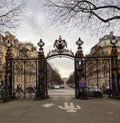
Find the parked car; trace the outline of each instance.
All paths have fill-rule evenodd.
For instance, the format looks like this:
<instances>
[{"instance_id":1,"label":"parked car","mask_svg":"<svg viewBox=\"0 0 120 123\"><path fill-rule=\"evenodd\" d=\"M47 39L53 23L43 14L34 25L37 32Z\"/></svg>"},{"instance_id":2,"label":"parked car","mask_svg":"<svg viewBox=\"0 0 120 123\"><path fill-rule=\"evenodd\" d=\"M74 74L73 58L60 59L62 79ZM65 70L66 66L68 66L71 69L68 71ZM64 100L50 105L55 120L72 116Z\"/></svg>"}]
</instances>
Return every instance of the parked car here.
<instances>
[{"instance_id":1,"label":"parked car","mask_svg":"<svg viewBox=\"0 0 120 123\"><path fill-rule=\"evenodd\" d=\"M50 87L48 88L53 89L59 89L60 87L60 85L50 85Z\"/></svg>"},{"instance_id":2,"label":"parked car","mask_svg":"<svg viewBox=\"0 0 120 123\"><path fill-rule=\"evenodd\" d=\"M60 87L60 85L54 85L55 89L59 89Z\"/></svg>"},{"instance_id":3,"label":"parked car","mask_svg":"<svg viewBox=\"0 0 120 123\"><path fill-rule=\"evenodd\" d=\"M91 97L103 97L103 93L102 90L101 90L96 86L89 86L87 87L88 89L88 96Z\"/></svg>"},{"instance_id":4,"label":"parked car","mask_svg":"<svg viewBox=\"0 0 120 123\"><path fill-rule=\"evenodd\" d=\"M66 87L62 84L61 86L60 84L60 88L63 89Z\"/></svg>"},{"instance_id":5,"label":"parked car","mask_svg":"<svg viewBox=\"0 0 120 123\"><path fill-rule=\"evenodd\" d=\"M51 89L55 89L54 85L50 85L49 88Z\"/></svg>"}]
</instances>

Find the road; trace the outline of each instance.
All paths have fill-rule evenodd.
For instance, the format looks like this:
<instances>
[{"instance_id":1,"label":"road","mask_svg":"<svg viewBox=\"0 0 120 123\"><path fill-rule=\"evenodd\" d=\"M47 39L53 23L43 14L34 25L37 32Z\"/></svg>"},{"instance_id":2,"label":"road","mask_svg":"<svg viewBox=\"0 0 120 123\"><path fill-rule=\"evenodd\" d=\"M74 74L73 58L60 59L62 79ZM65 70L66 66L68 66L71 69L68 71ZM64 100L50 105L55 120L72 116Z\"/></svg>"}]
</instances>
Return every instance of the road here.
<instances>
[{"instance_id":1,"label":"road","mask_svg":"<svg viewBox=\"0 0 120 123\"><path fill-rule=\"evenodd\" d=\"M50 89L49 88L48 93L51 99L58 100L56 99L61 99L64 98L62 99L67 100L75 97L75 89L71 88L67 86L65 86L65 89Z\"/></svg>"},{"instance_id":2,"label":"road","mask_svg":"<svg viewBox=\"0 0 120 123\"><path fill-rule=\"evenodd\" d=\"M64 90L49 90L49 94L51 95L51 98L46 100L37 100L29 99L17 100L10 102L4 103L0 103L0 123L119 123L120 121L120 100L116 100L104 98L96 99L88 99L84 100L80 99L78 100L71 96L69 96L74 94L71 92L75 92L71 89L72 90L66 89L62 89ZM69 94L67 97L67 90L69 90L68 93ZM58 98L57 96L58 94Z\"/></svg>"}]
</instances>

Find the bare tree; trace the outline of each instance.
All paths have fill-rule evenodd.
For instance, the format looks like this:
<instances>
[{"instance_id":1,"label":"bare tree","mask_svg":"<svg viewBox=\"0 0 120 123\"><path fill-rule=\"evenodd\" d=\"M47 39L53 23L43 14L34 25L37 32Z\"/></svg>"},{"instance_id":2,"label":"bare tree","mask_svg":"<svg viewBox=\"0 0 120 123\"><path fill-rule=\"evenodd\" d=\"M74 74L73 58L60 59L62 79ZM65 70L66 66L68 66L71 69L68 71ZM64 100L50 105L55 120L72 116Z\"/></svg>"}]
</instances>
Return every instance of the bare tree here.
<instances>
[{"instance_id":1,"label":"bare tree","mask_svg":"<svg viewBox=\"0 0 120 123\"><path fill-rule=\"evenodd\" d=\"M105 31L105 29L119 30L120 26L120 0L45 0L44 2L44 6L51 12L50 18L51 16L54 21L64 24L77 26L81 29L88 29L94 31L92 32L99 31ZM99 30L96 30L97 29Z\"/></svg>"},{"instance_id":2,"label":"bare tree","mask_svg":"<svg viewBox=\"0 0 120 123\"><path fill-rule=\"evenodd\" d=\"M56 84L63 84L62 78L61 77L57 69L55 68L54 67L52 78Z\"/></svg>"},{"instance_id":3,"label":"bare tree","mask_svg":"<svg viewBox=\"0 0 120 123\"><path fill-rule=\"evenodd\" d=\"M72 73L69 77L67 81L67 84L74 84L75 79L74 78L74 73Z\"/></svg>"},{"instance_id":4,"label":"bare tree","mask_svg":"<svg viewBox=\"0 0 120 123\"><path fill-rule=\"evenodd\" d=\"M0 32L4 32L4 30L13 29L17 27L19 25L20 17L24 10L26 3L26 1L24 0L0 0Z\"/></svg>"}]
</instances>

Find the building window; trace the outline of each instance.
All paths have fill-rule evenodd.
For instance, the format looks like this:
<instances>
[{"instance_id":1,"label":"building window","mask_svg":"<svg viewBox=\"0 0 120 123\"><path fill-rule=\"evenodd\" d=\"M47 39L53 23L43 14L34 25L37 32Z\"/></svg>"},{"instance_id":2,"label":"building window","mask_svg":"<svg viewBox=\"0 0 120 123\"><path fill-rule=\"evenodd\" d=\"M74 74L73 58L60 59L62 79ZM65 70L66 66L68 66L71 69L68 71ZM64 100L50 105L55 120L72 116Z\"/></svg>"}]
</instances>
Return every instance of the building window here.
<instances>
[{"instance_id":1,"label":"building window","mask_svg":"<svg viewBox=\"0 0 120 123\"><path fill-rule=\"evenodd\" d=\"M0 57L0 66L2 66L2 59Z\"/></svg>"},{"instance_id":2,"label":"building window","mask_svg":"<svg viewBox=\"0 0 120 123\"><path fill-rule=\"evenodd\" d=\"M2 48L0 46L0 54L2 54Z\"/></svg>"}]
</instances>

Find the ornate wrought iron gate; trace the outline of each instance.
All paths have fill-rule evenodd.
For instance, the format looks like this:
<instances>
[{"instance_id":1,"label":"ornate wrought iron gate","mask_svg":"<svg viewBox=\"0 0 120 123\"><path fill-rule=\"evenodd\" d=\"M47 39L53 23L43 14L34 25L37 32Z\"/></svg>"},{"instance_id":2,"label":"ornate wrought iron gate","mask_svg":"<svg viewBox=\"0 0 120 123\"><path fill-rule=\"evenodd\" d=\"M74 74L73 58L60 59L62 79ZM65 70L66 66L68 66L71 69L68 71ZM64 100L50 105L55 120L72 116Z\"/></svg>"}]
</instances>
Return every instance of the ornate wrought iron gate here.
<instances>
[{"instance_id":1,"label":"ornate wrought iron gate","mask_svg":"<svg viewBox=\"0 0 120 123\"><path fill-rule=\"evenodd\" d=\"M79 39L76 43L78 46L78 50L75 56L75 81L76 89L75 94L76 98L80 98L81 94L80 93L80 87L85 87L89 86L89 82L93 76L94 74L95 79L92 80L96 81L96 86L99 88L101 88L100 83L102 83L102 81L104 81L99 79L102 78L107 78L107 86L109 87L109 91L108 95L111 97L120 97L120 85L119 68L119 63L120 65L118 58L118 54L116 46L117 41L113 35L111 35L111 39L110 42L112 45L111 49L111 54L109 56L104 53L102 47L99 46L98 45L96 50L92 56L83 56L81 45L84 43ZM85 82L85 85L80 85L83 84L84 84ZM101 75L102 73L102 77L100 77ZM83 95L85 94L83 93L82 93ZM95 52L98 51L100 52ZM105 79L103 80L106 81Z\"/></svg>"},{"instance_id":2,"label":"ornate wrought iron gate","mask_svg":"<svg viewBox=\"0 0 120 123\"><path fill-rule=\"evenodd\" d=\"M48 98L47 85L47 66L46 68L47 62L44 60L46 59L7 59L6 70L6 85L5 85L7 92L9 96L14 96L16 94L17 97L20 98L33 98L35 97L37 99L44 99Z\"/></svg>"},{"instance_id":3,"label":"ornate wrought iron gate","mask_svg":"<svg viewBox=\"0 0 120 123\"><path fill-rule=\"evenodd\" d=\"M10 96L14 96L16 88L20 88L19 83L16 84L17 80L13 79L16 78L13 76L18 76L19 74L23 75L23 80L22 84L24 85L24 88L22 88L24 93L24 97L26 97L26 87L27 89L26 80L26 76L29 74L34 75L35 97L37 99L47 99L48 97L48 93L47 74L47 60L52 57L58 56L62 56L63 55L67 57L71 57L74 61L75 82L75 98L80 98L80 92L81 82L86 85L81 85L85 87L90 84L89 83L90 78L92 74L96 75L96 86L100 87L99 86L99 76L100 70L102 70L105 78L107 72L109 78L109 87L111 88L111 92L113 96L117 93L119 93L120 84L119 82L120 80L118 72L118 64L117 55L113 55L118 53L116 53L116 48L114 42L112 48L111 56L107 56L101 57L98 53L95 57L87 56L83 56L82 48L81 46L83 43L79 37L79 40L75 43L78 45L78 49L76 53L74 54L71 50L64 48L68 46L65 40L62 40L61 35L58 40L55 40L54 47L54 49L48 53L46 57L44 55L43 49L44 43L41 39L39 43L38 42L39 47L38 58L34 59L14 59L13 55L11 51L12 45L10 41L8 41L8 48L6 56L6 68L5 85L6 93ZM95 70L91 72L91 65L90 67L91 62L94 62ZM98 66L102 66L100 67L98 69Z\"/></svg>"},{"instance_id":4,"label":"ornate wrought iron gate","mask_svg":"<svg viewBox=\"0 0 120 123\"><path fill-rule=\"evenodd\" d=\"M35 96L35 92L36 90L38 70L37 71L38 66L37 64L38 60L36 59L13 59L13 71L14 69L13 74L13 88L15 89L13 89L16 94L16 97L26 98L30 98L31 96L31 98Z\"/></svg>"},{"instance_id":5,"label":"ornate wrought iron gate","mask_svg":"<svg viewBox=\"0 0 120 123\"><path fill-rule=\"evenodd\" d=\"M32 59L26 58L20 59L22 58L16 58L18 59L13 58L13 55L11 51L12 46L10 41L7 42L10 43L10 48L9 46L7 52L6 56L6 60L5 83L6 94L11 97L14 96L16 95L14 94L18 94L19 97L20 95L25 98L29 98L27 94L30 90L33 91L34 91L34 95L35 99L44 99L48 98L47 85L47 63L43 52L43 48L42 48L44 44L43 43L41 39L40 42L38 44L40 48L38 54L38 58ZM30 76L33 76L34 79L31 84L30 82L26 81L26 76L28 81L29 79L30 81ZM19 93L16 93L17 92Z\"/></svg>"}]
</instances>

